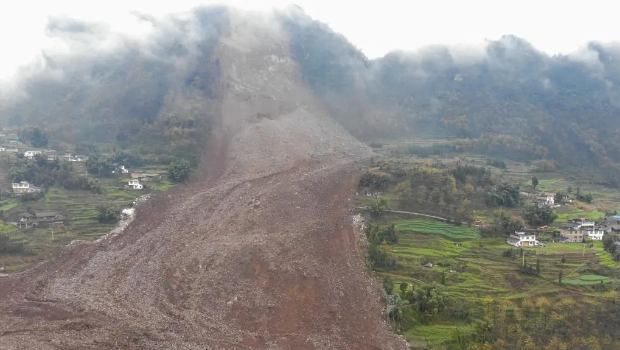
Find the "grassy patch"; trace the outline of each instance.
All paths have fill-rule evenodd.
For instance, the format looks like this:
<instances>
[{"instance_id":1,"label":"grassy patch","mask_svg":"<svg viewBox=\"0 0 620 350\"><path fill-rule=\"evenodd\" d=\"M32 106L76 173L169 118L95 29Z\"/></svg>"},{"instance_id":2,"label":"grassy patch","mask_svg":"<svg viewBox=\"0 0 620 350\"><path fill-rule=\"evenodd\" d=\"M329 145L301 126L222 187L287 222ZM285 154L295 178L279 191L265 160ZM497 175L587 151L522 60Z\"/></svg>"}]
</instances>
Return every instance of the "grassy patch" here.
<instances>
[{"instance_id":1,"label":"grassy patch","mask_svg":"<svg viewBox=\"0 0 620 350\"><path fill-rule=\"evenodd\" d=\"M572 205L561 207L556 210L558 215L557 222L566 222L571 219L578 218L585 218L591 220L595 220L605 216L604 212L588 210L581 209Z\"/></svg>"},{"instance_id":2,"label":"grassy patch","mask_svg":"<svg viewBox=\"0 0 620 350\"><path fill-rule=\"evenodd\" d=\"M17 202L11 200L8 200L0 202L0 211L9 211L13 209L18 207L20 204Z\"/></svg>"},{"instance_id":3,"label":"grassy patch","mask_svg":"<svg viewBox=\"0 0 620 350\"><path fill-rule=\"evenodd\" d=\"M438 324L436 325L419 325L409 330L404 334L405 338L409 341L412 348L424 348L435 345L442 344L447 339L451 339L457 331L461 334L469 334L473 333L473 328L469 325L450 325Z\"/></svg>"},{"instance_id":4,"label":"grassy patch","mask_svg":"<svg viewBox=\"0 0 620 350\"><path fill-rule=\"evenodd\" d=\"M480 236L478 230L467 226L457 226L439 221L427 220L400 220L395 223L395 227L399 230L405 232L413 232L425 234L435 234L442 235L454 240L469 240L481 237Z\"/></svg>"},{"instance_id":5,"label":"grassy patch","mask_svg":"<svg viewBox=\"0 0 620 350\"><path fill-rule=\"evenodd\" d=\"M594 275L583 275L578 278L570 279L565 279L562 281L564 284L571 285L591 285L609 282L612 280L610 278L606 276Z\"/></svg>"}]
</instances>

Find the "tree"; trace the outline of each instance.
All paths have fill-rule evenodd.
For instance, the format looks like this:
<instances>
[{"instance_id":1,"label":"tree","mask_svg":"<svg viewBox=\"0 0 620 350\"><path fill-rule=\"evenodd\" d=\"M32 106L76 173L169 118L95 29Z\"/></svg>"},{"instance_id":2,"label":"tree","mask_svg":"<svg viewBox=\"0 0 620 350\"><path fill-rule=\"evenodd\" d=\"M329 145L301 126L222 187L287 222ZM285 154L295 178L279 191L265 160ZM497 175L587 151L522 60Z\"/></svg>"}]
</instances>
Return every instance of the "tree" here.
<instances>
[{"instance_id":1,"label":"tree","mask_svg":"<svg viewBox=\"0 0 620 350\"><path fill-rule=\"evenodd\" d=\"M102 204L97 207L98 214L97 218L100 223L117 223L120 219L120 209L117 208L111 205L106 204Z\"/></svg>"},{"instance_id":2,"label":"tree","mask_svg":"<svg viewBox=\"0 0 620 350\"><path fill-rule=\"evenodd\" d=\"M563 271L564 270L560 270L559 272L558 279L560 285L562 285Z\"/></svg>"},{"instance_id":3,"label":"tree","mask_svg":"<svg viewBox=\"0 0 620 350\"><path fill-rule=\"evenodd\" d=\"M504 182L490 188L487 199L487 204L490 206L511 207L515 207L519 204L520 190L519 185Z\"/></svg>"},{"instance_id":4,"label":"tree","mask_svg":"<svg viewBox=\"0 0 620 350\"><path fill-rule=\"evenodd\" d=\"M536 262L536 266L535 267L537 275L540 275L541 270L540 259L541 258L537 258Z\"/></svg>"},{"instance_id":5,"label":"tree","mask_svg":"<svg viewBox=\"0 0 620 350\"><path fill-rule=\"evenodd\" d=\"M392 280L389 276L385 275L383 279L383 288L388 295L390 295L393 293L394 285L394 284Z\"/></svg>"},{"instance_id":6,"label":"tree","mask_svg":"<svg viewBox=\"0 0 620 350\"><path fill-rule=\"evenodd\" d=\"M389 180L386 176L373 173L369 172L364 173L359 180L358 187L361 188L367 188L372 192L385 190L389 184Z\"/></svg>"},{"instance_id":7,"label":"tree","mask_svg":"<svg viewBox=\"0 0 620 350\"><path fill-rule=\"evenodd\" d=\"M593 197L591 193L586 194L584 195L579 192L576 195L576 199L583 202L590 203L593 201Z\"/></svg>"},{"instance_id":8,"label":"tree","mask_svg":"<svg viewBox=\"0 0 620 350\"><path fill-rule=\"evenodd\" d=\"M394 191L395 192L400 203L405 205L410 204L413 199L413 193L411 189L411 186L409 182L402 182L395 186Z\"/></svg>"},{"instance_id":9,"label":"tree","mask_svg":"<svg viewBox=\"0 0 620 350\"><path fill-rule=\"evenodd\" d=\"M479 233L483 236L502 236L510 234L520 230L524 227L522 220L516 220L512 219L512 214L508 211L498 210L493 213L494 219L492 226L489 228L481 228Z\"/></svg>"},{"instance_id":10,"label":"tree","mask_svg":"<svg viewBox=\"0 0 620 350\"><path fill-rule=\"evenodd\" d=\"M442 273L441 280L441 284L444 285L445 285L445 277L446 275L444 270Z\"/></svg>"},{"instance_id":11,"label":"tree","mask_svg":"<svg viewBox=\"0 0 620 350\"><path fill-rule=\"evenodd\" d=\"M472 210L471 201L467 199L462 199L458 211L458 220L461 221L468 221L468 223L471 219L472 214Z\"/></svg>"},{"instance_id":12,"label":"tree","mask_svg":"<svg viewBox=\"0 0 620 350\"><path fill-rule=\"evenodd\" d=\"M561 262L564 263L566 262L566 259L564 255L563 255L561 259Z\"/></svg>"},{"instance_id":13,"label":"tree","mask_svg":"<svg viewBox=\"0 0 620 350\"><path fill-rule=\"evenodd\" d=\"M383 215L384 211L388 209L389 207L389 200L383 197L379 197L372 200L371 202L366 208L370 213L373 218L379 218Z\"/></svg>"},{"instance_id":14,"label":"tree","mask_svg":"<svg viewBox=\"0 0 620 350\"><path fill-rule=\"evenodd\" d=\"M48 147L49 142L48 135L38 127L36 127L29 130L22 132L22 139L31 143L32 146L38 148L44 148Z\"/></svg>"},{"instance_id":15,"label":"tree","mask_svg":"<svg viewBox=\"0 0 620 350\"><path fill-rule=\"evenodd\" d=\"M405 282L401 282L399 286L401 293L403 293L403 294L407 291L408 287L408 284Z\"/></svg>"},{"instance_id":16,"label":"tree","mask_svg":"<svg viewBox=\"0 0 620 350\"><path fill-rule=\"evenodd\" d=\"M562 192L557 192L554 197L554 202L558 204L564 204L564 203L566 199L566 195Z\"/></svg>"},{"instance_id":17,"label":"tree","mask_svg":"<svg viewBox=\"0 0 620 350\"><path fill-rule=\"evenodd\" d=\"M395 224L391 224L381 231L381 235L385 241L389 244L397 244L399 240L399 235L395 228Z\"/></svg>"},{"instance_id":18,"label":"tree","mask_svg":"<svg viewBox=\"0 0 620 350\"><path fill-rule=\"evenodd\" d=\"M172 181L177 182L186 182L189 178L191 171L191 166L190 162L186 159L179 159L172 162L169 167L169 176Z\"/></svg>"},{"instance_id":19,"label":"tree","mask_svg":"<svg viewBox=\"0 0 620 350\"><path fill-rule=\"evenodd\" d=\"M538 186L539 184L539 181L537 177L535 176L534 175L531 179L532 186L534 189L535 191Z\"/></svg>"},{"instance_id":20,"label":"tree","mask_svg":"<svg viewBox=\"0 0 620 350\"><path fill-rule=\"evenodd\" d=\"M94 154L89 157L89 159L85 162L85 166L88 172L92 174L95 174L100 177L108 177L112 176L114 169L111 158L98 154Z\"/></svg>"},{"instance_id":21,"label":"tree","mask_svg":"<svg viewBox=\"0 0 620 350\"><path fill-rule=\"evenodd\" d=\"M550 207L546 206L530 205L524 209L523 216L530 225L537 226L541 226L548 225L554 222L558 216L553 211Z\"/></svg>"}]
</instances>

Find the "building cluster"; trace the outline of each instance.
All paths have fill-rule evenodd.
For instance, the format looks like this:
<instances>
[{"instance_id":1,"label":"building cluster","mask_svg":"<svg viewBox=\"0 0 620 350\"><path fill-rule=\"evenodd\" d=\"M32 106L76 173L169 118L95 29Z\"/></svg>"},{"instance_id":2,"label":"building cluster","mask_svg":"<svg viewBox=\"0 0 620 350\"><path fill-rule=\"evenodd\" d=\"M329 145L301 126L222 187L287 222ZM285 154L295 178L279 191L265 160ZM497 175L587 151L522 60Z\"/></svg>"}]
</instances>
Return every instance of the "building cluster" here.
<instances>
[{"instance_id":1,"label":"building cluster","mask_svg":"<svg viewBox=\"0 0 620 350\"><path fill-rule=\"evenodd\" d=\"M617 215L596 221L588 220L584 218L573 219L568 224L556 231L556 235L552 240L556 242L567 243L581 243L587 240L602 241L606 233L614 232L620 232L620 216ZM539 241L536 232L516 232L509 237L506 242L510 245L518 247L534 247L543 246L546 244ZM550 231L548 226L538 228L538 231Z\"/></svg>"},{"instance_id":2,"label":"building cluster","mask_svg":"<svg viewBox=\"0 0 620 350\"><path fill-rule=\"evenodd\" d=\"M579 218L577 219L571 220L567 226L560 228L560 233L557 240L561 242L583 242L586 240L596 240L601 241L606 232L606 230L595 222L584 218Z\"/></svg>"}]
</instances>

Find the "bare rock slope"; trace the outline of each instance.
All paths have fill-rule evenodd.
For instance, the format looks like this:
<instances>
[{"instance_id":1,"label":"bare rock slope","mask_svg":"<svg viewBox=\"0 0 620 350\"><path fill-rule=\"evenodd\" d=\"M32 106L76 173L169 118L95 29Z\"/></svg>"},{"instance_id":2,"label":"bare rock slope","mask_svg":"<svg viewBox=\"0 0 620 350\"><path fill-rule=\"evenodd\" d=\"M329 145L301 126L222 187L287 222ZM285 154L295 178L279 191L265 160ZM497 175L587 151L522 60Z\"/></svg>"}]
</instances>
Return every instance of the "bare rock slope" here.
<instances>
[{"instance_id":1,"label":"bare rock slope","mask_svg":"<svg viewBox=\"0 0 620 350\"><path fill-rule=\"evenodd\" d=\"M219 113L222 117L204 161L207 171L192 183L142 205L135 220L120 235L97 242L70 245L50 261L24 273L0 279L0 349L94 349L119 348L152 349L404 349L404 344L393 336L381 313L381 291L364 270L363 249L351 224L350 202L356 183L359 162L367 158L370 151L338 126L300 80L299 70L290 53L288 40L275 20L249 14L230 13L230 32L221 38L215 54L221 73Z\"/></svg>"}]
</instances>

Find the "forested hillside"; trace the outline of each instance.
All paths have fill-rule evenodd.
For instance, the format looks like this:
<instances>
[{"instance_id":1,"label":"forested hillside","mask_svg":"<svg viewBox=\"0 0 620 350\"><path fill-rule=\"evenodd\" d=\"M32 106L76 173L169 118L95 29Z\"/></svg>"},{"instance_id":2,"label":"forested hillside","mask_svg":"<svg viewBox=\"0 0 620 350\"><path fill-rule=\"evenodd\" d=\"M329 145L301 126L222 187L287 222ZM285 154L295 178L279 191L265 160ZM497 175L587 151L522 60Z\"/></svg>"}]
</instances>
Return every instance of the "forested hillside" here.
<instances>
[{"instance_id":1,"label":"forested hillside","mask_svg":"<svg viewBox=\"0 0 620 350\"><path fill-rule=\"evenodd\" d=\"M328 104L339 96L363 94L363 99L383 112L374 115L385 123L356 124L351 120L359 117L352 114L341 116L352 131L361 134L357 128L363 127L366 137L455 137L476 140L469 145L478 150L520 160L553 158L563 166L582 168L596 164L601 167L616 166L620 160L620 126L617 119L620 114L619 58L620 48L610 45L591 43L581 52L565 56L550 56L537 50L524 40L508 35L483 47L469 48L432 47L412 53L394 52L373 61L368 60L347 40L320 23L299 21L304 16L298 13L288 20L294 51L304 71L306 81L322 96L329 96Z\"/></svg>"},{"instance_id":2,"label":"forested hillside","mask_svg":"<svg viewBox=\"0 0 620 350\"><path fill-rule=\"evenodd\" d=\"M537 50L522 39L508 35L479 47L466 48L432 47L411 53L395 52L371 61L345 38L293 6L279 16L290 37L291 49L300 66L304 80L324 102L335 118L361 140L397 137L433 137L470 139L464 146L483 152L520 160L552 158L561 166L589 170L593 164L606 169L608 183L618 182L614 175L620 159L620 126L618 122L620 93L620 47L592 42L581 52L565 56L550 56ZM20 89L29 96L18 103L8 103L0 110L3 126L19 125L44 126L53 140L101 142L113 141L121 145L143 141L145 149L195 149L193 142L205 139L215 114L212 101L217 93L218 62L211 60L212 53L227 24L224 8L195 10L190 17L142 18L156 28L148 40L117 38L104 26L60 18L52 19L48 26L49 35L65 42L72 53L46 52L40 69L26 73Z\"/></svg>"}]
</instances>

